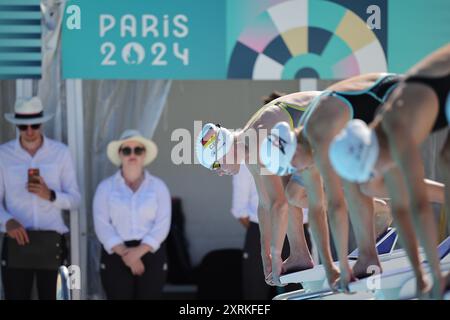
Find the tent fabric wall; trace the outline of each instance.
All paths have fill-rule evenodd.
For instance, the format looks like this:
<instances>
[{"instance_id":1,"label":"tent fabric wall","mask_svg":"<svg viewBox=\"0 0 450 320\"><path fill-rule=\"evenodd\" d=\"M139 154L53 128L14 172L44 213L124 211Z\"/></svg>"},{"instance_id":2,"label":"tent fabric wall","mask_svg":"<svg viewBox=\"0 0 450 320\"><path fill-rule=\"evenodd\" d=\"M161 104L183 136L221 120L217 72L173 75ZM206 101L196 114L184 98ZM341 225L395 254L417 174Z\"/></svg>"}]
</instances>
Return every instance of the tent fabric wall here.
<instances>
[{"instance_id":1,"label":"tent fabric wall","mask_svg":"<svg viewBox=\"0 0 450 320\"><path fill-rule=\"evenodd\" d=\"M440 181L442 182L443 174L442 168L438 165L439 153L442 147L449 132L449 128L435 133L426 139L424 143L421 148L422 157L424 160L424 165L426 176L430 179Z\"/></svg>"},{"instance_id":2,"label":"tent fabric wall","mask_svg":"<svg viewBox=\"0 0 450 320\"><path fill-rule=\"evenodd\" d=\"M43 0L41 3L41 9L43 18L42 23L42 79L33 81L33 92L40 97L44 106L46 106L46 112L55 113L55 121L53 121L51 126L46 126L45 133L50 136L62 141L67 142L66 123L66 113L65 90L64 81L62 81L61 64L61 26L65 1L57 0Z\"/></svg>"},{"instance_id":3,"label":"tent fabric wall","mask_svg":"<svg viewBox=\"0 0 450 320\"><path fill-rule=\"evenodd\" d=\"M3 116L5 112L10 110L10 106L13 105L16 98L16 80L1 80L0 83L0 140L0 144L5 142L15 137L15 128L6 121ZM3 297L2 283L0 280L0 299L4 298ZM4 236L0 235L0 248L2 247L3 237ZM0 274L1 276L1 269Z\"/></svg>"},{"instance_id":4,"label":"tent fabric wall","mask_svg":"<svg viewBox=\"0 0 450 320\"><path fill-rule=\"evenodd\" d=\"M0 116L0 144L15 137L15 130L14 126L10 125L4 118L3 114L10 111L14 105L16 98L16 80L0 80L0 112L2 113Z\"/></svg>"}]
</instances>

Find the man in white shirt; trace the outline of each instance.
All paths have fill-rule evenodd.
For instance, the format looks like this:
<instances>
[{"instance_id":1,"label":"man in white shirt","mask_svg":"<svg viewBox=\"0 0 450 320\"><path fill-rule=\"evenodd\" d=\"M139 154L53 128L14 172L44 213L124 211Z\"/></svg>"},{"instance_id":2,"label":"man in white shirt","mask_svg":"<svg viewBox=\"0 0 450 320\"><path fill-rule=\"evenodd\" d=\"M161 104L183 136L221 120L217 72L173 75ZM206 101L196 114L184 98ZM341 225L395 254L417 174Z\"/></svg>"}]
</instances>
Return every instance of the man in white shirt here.
<instances>
[{"instance_id":1,"label":"man in white shirt","mask_svg":"<svg viewBox=\"0 0 450 320\"><path fill-rule=\"evenodd\" d=\"M57 266L63 264L68 254L63 235L69 231L63 220L62 210L76 209L81 201L75 173L69 150L66 145L45 137L42 132L42 124L51 119L53 115L45 115L41 101L38 97L16 101L15 113L5 114L5 119L19 128L19 138L0 145L0 227L2 232L6 232L2 253L2 279L6 299L16 299L25 300L30 299L32 286L35 276L38 290L39 299L56 299ZM30 250L39 254L39 258L31 258ZM17 263L25 263L20 268Z\"/></svg>"}]
</instances>

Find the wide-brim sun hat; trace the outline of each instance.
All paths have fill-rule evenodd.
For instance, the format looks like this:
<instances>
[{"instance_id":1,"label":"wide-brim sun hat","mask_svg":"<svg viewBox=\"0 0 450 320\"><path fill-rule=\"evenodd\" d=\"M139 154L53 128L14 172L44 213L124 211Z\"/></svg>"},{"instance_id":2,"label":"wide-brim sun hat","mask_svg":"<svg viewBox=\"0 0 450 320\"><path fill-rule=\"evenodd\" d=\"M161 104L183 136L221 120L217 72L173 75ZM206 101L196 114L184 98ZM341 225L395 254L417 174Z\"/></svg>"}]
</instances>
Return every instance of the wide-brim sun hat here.
<instances>
[{"instance_id":1,"label":"wide-brim sun hat","mask_svg":"<svg viewBox=\"0 0 450 320\"><path fill-rule=\"evenodd\" d=\"M44 114L44 111L42 103L39 97L34 97L30 98L18 98L15 103L14 113L6 113L4 116L7 121L13 124L18 125L26 125L41 124L46 122L53 118L53 114Z\"/></svg>"},{"instance_id":2,"label":"wide-brim sun hat","mask_svg":"<svg viewBox=\"0 0 450 320\"><path fill-rule=\"evenodd\" d=\"M130 141L134 141L140 143L144 146L146 151L145 153L144 166L149 164L154 161L158 153L158 149L155 143L151 140L145 138L139 131L130 129L123 132L118 140L111 141L107 147L107 155L109 159L114 165L119 166L121 165L121 160L119 154L120 147L125 143Z\"/></svg>"}]
</instances>

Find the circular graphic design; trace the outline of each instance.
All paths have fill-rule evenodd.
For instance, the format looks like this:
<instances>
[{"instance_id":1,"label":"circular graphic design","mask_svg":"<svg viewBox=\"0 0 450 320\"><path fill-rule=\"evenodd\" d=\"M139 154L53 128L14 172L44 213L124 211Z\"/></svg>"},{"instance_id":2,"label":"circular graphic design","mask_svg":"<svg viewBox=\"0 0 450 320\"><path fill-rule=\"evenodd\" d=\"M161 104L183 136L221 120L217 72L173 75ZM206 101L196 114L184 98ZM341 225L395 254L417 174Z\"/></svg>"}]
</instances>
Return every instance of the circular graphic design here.
<instances>
[{"instance_id":1,"label":"circular graphic design","mask_svg":"<svg viewBox=\"0 0 450 320\"><path fill-rule=\"evenodd\" d=\"M339 79L370 72L387 72L387 66L386 55L382 45L372 30L367 26L365 21L352 11L333 2L310 0L291 0L271 7L256 17L242 32L232 51L228 69L228 78L241 79L289 79L306 78Z\"/></svg>"}]
</instances>

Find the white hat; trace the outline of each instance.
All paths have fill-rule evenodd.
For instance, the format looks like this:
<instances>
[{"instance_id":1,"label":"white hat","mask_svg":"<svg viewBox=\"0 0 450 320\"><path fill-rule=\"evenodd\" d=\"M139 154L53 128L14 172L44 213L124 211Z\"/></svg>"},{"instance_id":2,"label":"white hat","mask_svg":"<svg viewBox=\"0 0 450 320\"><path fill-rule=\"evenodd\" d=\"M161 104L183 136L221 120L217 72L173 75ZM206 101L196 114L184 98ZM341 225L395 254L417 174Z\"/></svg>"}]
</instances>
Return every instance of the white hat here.
<instances>
[{"instance_id":1,"label":"white hat","mask_svg":"<svg viewBox=\"0 0 450 320\"><path fill-rule=\"evenodd\" d=\"M43 107L41 101L39 97L34 97L30 98L17 98L14 109L14 113L6 113L4 116L7 121L16 125L24 125L41 124L50 120L54 114L44 115Z\"/></svg>"},{"instance_id":2,"label":"white hat","mask_svg":"<svg viewBox=\"0 0 450 320\"><path fill-rule=\"evenodd\" d=\"M330 146L329 152L329 156L331 163L338 175L349 181L360 183L368 181L371 177L379 154L379 144L375 132L368 127L366 123L358 119L350 120L347 125L333 140Z\"/></svg>"},{"instance_id":3,"label":"white hat","mask_svg":"<svg viewBox=\"0 0 450 320\"><path fill-rule=\"evenodd\" d=\"M149 164L156 158L158 151L156 144L151 140L144 138L139 131L135 130L125 130L122 134L118 140L110 142L107 147L107 155L110 160L114 165L118 166L121 164L121 160L119 156L119 150L122 144L129 141L133 141L141 143L145 148L146 150L144 162L144 166Z\"/></svg>"},{"instance_id":4,"label":"white hat","mask_svg":"<svg viewBox=\"0 0 450 320\"><path fill-rule=\"evenodd\" d=\"M272 173L280 176L292 174L298 170L291 165L292 159L296 151L297 145L297 140L294 132L290 128L289 124L285 122L278 122L272 129L270 133L263 141L260 147L260 159L262 164Z\"/></svg>"},{"instance_id":5,"label":"white hat","mask_svg":"<svg viewBox=\"0 0 450 320\"><path fill-rule=\"evenodd\" d=\"M204 125L201 132L198 136L195 143L195 149L197 158L200 164L205 167L211 170L213 163L217 160L219 160L227 154L231 148L233 141L233 134L227 129L220 126L209 123ZM212 129L215 133L206 141L204 139L205 135Z\"/></svg>"}]
</instances>

